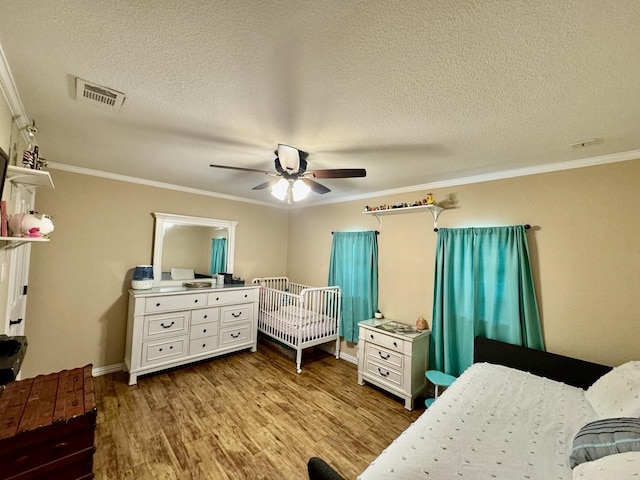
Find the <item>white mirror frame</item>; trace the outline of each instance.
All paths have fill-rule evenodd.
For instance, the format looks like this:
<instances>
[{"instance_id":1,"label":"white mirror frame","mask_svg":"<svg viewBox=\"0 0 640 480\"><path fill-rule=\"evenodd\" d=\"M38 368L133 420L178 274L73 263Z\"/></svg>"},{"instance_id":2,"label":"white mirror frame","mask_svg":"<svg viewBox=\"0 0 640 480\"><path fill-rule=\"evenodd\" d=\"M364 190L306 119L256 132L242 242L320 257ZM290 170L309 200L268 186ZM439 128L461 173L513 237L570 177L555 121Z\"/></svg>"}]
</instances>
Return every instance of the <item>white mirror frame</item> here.
<instances>
[{"instance_id":1,"label":"white mirror frame","mask_svg":"<svg viewBox=\"0 0 640 480\"><path fill-rule=\"evenodd\" d=\"M227 259L227 272L233 272L234 264L235 236L235 229L238 223L237 221L224 220L201 217L197 217L154 212L155 224L153 262L154 286L158 287L163 286L171 286L182 285L183 281L179 280L162 280L162 265L163 243L164 235L167 225L183 225L228 228Z\"/></svg>"}]
</instances>

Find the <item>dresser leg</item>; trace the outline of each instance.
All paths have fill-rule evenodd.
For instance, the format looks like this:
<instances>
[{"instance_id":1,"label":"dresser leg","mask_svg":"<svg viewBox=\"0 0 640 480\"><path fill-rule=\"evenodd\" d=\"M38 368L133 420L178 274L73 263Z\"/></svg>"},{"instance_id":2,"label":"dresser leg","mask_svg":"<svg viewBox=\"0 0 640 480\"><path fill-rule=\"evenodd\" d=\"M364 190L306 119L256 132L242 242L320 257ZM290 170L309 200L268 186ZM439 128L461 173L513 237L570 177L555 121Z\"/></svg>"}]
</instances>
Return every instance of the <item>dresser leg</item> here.
<instances>
[{"instance_id":1,"label":"dresser leg","mask_svg":"<svg viewBox=\"0 0 640 480\"><path fill-rule=\"evenodd\" d=\"M409 411L412 411L413 409L413 400L411 397L407 397L406 399L405 397L405 404L404 408Z\"/></svg>"},{"instance_id":2,"label":"dresser leg","mask_svg":"<svg viewBox=\"0 0 640 480\"><path fill-rule=\"evenodd\" d=\"M130 373L129 378L129 385L131 386L136 384L137 382L137 375L135 374Z\"/></svg>"}]
</instances>

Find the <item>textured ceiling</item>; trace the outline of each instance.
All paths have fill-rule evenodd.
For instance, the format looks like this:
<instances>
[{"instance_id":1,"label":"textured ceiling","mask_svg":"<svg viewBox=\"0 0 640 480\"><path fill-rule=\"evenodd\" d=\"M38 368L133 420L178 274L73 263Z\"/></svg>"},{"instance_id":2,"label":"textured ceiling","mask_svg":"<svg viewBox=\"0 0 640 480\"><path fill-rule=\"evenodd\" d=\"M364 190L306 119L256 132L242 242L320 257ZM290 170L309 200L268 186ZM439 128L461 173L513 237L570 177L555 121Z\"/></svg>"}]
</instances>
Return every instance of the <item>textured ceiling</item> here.
<instances>
[{"instance_id":1,"label":"textured ceiling","mask_svg":"<svg viewBox=\"0 0 640 480\"><path fill-rule=\"evenodd\" d=\"M286 142L309 152L309 168L367 168L367 178L322 180L333 191L325 195L311 194L303 205L396 189L640 149L640 2L636 0L438 1L212 1L137 0L91 1L0 0L0 44L29 120L36 119L41 154L54 164L102 171L278 204L266 191L250 191L253 186L266 180L263 174L211 169L209 163L272 170L275 145ZM75 101L74 80L76 76L125 93L127 101L118 113ZM591 138L600 139L595 145L575 151L569 144Z\"/></svg>"}]
</instances>

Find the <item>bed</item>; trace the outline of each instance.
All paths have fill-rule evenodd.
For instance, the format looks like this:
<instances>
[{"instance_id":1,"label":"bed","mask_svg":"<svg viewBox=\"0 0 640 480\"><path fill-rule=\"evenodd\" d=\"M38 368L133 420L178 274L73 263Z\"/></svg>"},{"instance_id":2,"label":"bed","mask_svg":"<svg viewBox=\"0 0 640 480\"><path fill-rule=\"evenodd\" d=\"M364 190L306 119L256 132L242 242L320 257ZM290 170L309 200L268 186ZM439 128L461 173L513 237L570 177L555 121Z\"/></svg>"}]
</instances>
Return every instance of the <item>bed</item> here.
<instances>
[{"instance_id":1,"label":"bed","mask_svg":"<svg viewBox=\"0 0 640 480\"><path fill-rule=\"evenodd\" d=\"M302 353L305 349L335 341L334 354L339 359L340 349L339 327L341 306L341 290L338 286L314 287L289 281L288 277L260 277L252 280L253 284L260 286L258 324L259 332L296 351L296 365L297 373L301 373Z\"/></svg>"},{"instance_id":2,"label":"bed","mask_svg":"<svg viewBox=\"0 0 640 480\"><path fill-rule=\"evenodd\" d=\"M431 478L440 480L459 479L501 479L580 480L614 478L618 479L633 478L630 472L640 475L640 362L629 362L614 368L485 339L475 339L474 363L421 416L396 439L358 476L358 480ZM342 478L337 471L317 457L308 461L310 479L335 480Z\"/></svg>"}]
</instances>

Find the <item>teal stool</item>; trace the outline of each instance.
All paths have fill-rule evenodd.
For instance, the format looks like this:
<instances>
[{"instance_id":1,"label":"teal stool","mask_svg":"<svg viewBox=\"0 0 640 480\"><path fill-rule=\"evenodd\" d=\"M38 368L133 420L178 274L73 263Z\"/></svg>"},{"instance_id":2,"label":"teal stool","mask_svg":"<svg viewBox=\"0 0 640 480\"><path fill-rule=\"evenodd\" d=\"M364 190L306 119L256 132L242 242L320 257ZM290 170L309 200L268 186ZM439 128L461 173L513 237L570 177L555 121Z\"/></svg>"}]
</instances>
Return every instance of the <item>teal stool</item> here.
<instances>
[{"instance_id":1,"label":"teal stool","mask_svg":"<svg viewBox=\"0 0 640 480\"><path fill-rule=\"evenodd\" d=\"M434 386L435 390L434 394L434 398L429 398L425 400L425 406L430 407L433 403L439 396L439 387L444 388L448 387L455 381L456 377L444 373L439 371L434 370L430 370L425 372L426 377Z\"/></svg>"}]
</instances>

